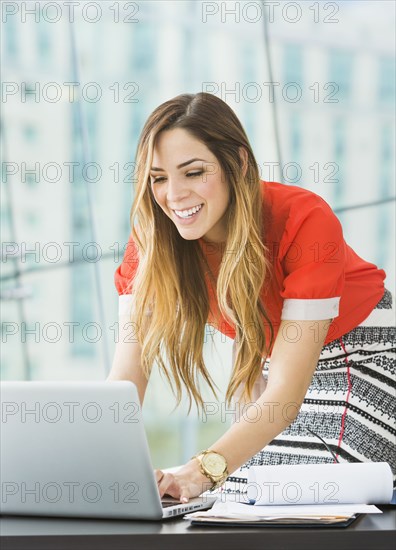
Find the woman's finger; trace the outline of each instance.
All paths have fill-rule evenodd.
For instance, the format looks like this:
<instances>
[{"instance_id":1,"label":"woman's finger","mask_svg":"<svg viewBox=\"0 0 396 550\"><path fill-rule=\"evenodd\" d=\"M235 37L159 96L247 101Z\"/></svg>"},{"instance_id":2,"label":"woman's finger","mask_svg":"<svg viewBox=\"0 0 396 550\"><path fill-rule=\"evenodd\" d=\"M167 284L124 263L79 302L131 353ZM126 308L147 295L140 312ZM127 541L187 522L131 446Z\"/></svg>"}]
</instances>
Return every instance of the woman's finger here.
<instances>
[{"instance_id":1,"label":"woman's finger","mask_svg":"<svg viewBox=\"0 0 396 550\"><path fill-rule=\"evenodd\" d=\"M176 480L173 474L169 473L165 473L163 477L158 484L159 492L161 499L165 493L175 498L179 498L180 494L180 489Z\"/></svg>"},{"instance_id":2,"label":"woman's finger","mask_svg":"<svg viewBox=\"0 0 396 550\"><path fill-rule=\"evenodd\" d=\"M161 470L156 470L154 471L157 483L158 483L162 480L164 476L164 472Z\"/></svg>"}]
</instances>

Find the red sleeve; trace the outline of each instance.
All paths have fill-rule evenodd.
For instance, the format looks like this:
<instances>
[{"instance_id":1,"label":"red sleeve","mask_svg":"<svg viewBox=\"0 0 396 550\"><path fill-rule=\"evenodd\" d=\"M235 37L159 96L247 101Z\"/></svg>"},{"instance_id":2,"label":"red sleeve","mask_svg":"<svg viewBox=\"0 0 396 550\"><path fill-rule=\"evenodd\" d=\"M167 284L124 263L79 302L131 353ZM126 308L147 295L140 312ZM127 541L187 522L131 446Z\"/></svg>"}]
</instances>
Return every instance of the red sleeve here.
<instances>
[{"instance_id":1,"label":"red sleeve","mask_svg":"<svg viewBox=\"0 0 396 550\"><path fill-rule=\"evenodd\" d=\"M138 249L136 244L132 237L132 234L130 234L129 240L126 246L122 262L117 268L114 274L114 280L115 286L119 295L119 315L128 313L131 302L131 297L133 285L133 281L136 273L139 261Z\"/></svg>"},{"instance_id":2,"label":"red sleeve","mask_svg":"<svg viewBox=\"0 0 396 550\"><path fill-rule=\"evenodd\" d=\"M345 243L341 224L329 205L319 195L313 194L293 202L280 245L280 256L284 274L283 289L280 293L284 300L281 319L294 320L308 320L333 319L339 315L339 303L345 282Z\"/></svg>"}]
</instances>

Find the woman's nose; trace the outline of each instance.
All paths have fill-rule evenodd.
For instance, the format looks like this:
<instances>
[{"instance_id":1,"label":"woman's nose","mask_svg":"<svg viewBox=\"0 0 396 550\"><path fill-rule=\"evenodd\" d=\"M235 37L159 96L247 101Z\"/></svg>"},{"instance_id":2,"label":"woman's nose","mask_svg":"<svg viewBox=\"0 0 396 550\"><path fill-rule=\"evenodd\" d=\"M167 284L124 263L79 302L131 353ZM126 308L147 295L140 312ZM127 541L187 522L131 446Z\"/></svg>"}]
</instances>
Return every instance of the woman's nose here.
<instances>
[{"instance_id":1,"label":"woman's nose","mask_svg":"<svg viewBox=\"0 0 396 550\"><path fill-rule=\"evenodd\" d=\"M169 177L166 192L167 198L170 203L174 204L182 200L188 196L190 192L187 185L180 179L170 179Z\"/></svg>"}]
</instances>

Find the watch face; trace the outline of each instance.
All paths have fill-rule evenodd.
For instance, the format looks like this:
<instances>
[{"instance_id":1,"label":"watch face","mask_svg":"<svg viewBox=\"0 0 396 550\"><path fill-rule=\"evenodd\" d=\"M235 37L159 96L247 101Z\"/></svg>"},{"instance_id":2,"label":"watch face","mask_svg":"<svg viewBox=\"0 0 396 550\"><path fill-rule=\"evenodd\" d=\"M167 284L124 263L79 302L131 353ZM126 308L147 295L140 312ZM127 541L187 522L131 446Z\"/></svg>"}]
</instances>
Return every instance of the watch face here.
<instances>
[{"instance_id":1,"label":"watch face","mask_svg":"<svg viewBox=\"0 0 396 550\"><path fill-rule=\"evenodd\" d=\"M224 473L226 467L226 463L225 459L221 456L215 453L208 453L202 457L202 464L208 471L211 475L218 476Z\"/></svg>"}]
</instances>

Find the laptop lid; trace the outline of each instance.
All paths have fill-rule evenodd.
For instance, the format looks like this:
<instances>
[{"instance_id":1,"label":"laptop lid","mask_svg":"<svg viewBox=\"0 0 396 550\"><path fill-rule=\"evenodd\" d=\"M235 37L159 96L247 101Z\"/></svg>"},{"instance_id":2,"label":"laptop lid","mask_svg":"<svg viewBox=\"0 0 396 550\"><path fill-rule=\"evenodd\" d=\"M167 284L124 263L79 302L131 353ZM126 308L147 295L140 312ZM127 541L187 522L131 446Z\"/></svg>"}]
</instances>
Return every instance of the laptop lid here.
<instances>
[{"instance_id":1,"label":"laptop lid","mask_svg":"<svg viewBox=\"0 0 396 550\"><path fill-rule=\"evenodd\" d=\"M47 515L117 518L159 519L164 516L151 461L136 387L131 381L30 381L26 382L4 382L0 383L1 413L0 447L1 503L0 512L4 514ZM198 509L195 502L191 509ZM188 511L185 504L181 511Z\"/></svg>"}]
</instances>

